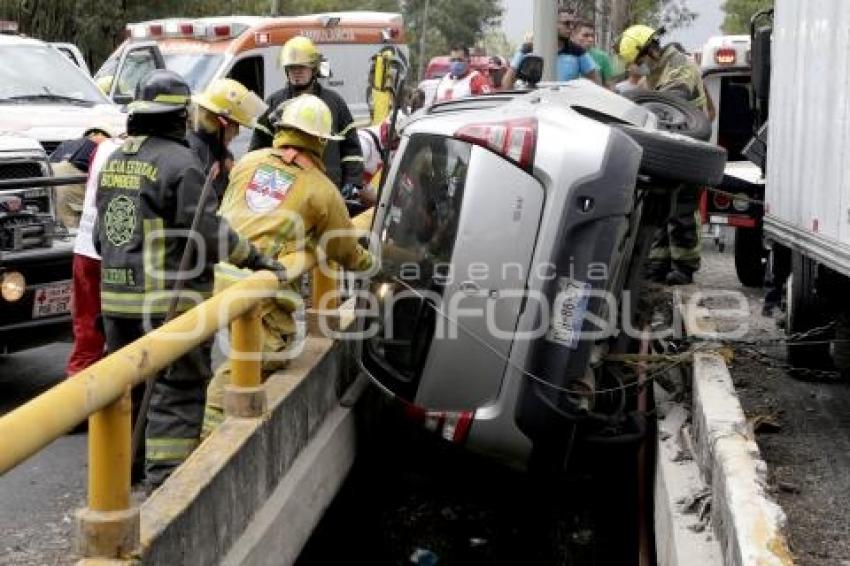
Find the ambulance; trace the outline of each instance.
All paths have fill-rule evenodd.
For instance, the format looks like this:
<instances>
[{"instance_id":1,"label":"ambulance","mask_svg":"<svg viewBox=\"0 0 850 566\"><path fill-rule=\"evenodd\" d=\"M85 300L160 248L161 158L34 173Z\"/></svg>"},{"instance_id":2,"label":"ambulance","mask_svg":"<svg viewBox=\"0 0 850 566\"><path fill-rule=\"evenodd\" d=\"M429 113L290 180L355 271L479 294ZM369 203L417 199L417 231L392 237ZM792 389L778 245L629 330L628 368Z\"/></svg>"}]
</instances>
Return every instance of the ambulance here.
<instances>
[{"instance_id":1,"label":"ambulance","mask_svg":"<svg viewBox=\"0 0 850 566\"><path fill-rule=\"evenodd\" d=\"M200 92L213 79L225 77L235 79L264 98L285 86L284 72L278 67L278 58L282 45L293 36L303 35L314 41L324 57L322 84L337 91L349 105L355 120L369 119L368 96L371 59L383 46L396 45L407 55L401 14L369 11L350 11L283 17L239 16L196 18L172 18L127 24L127 37L96 73L95 79L116 103L125 104L131 101L139 80L154 68L166 68L177 72L186 78L194 92Z\"/></svg>"}]
</instances>

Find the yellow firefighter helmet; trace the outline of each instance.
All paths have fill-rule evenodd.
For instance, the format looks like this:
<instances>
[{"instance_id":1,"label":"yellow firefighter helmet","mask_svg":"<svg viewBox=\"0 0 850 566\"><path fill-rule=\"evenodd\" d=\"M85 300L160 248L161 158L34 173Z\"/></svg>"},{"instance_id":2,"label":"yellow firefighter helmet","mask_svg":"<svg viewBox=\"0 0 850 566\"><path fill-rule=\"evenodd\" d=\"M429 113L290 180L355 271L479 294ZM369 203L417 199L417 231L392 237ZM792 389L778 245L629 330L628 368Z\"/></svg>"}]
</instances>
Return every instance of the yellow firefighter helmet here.
<instances>
[{"instance_id":1,"label":"yellow firefighter helmet","mask_svg":"<svg viewBox=\"0 0 850 566\"><path fill-rule=\"evenodd\" d=\"M662 30L657 30L645 25L638 24L630 27L625 30L621 36L618 46L618 53L622 60L627 64L634 63L641 56L652 41L657 40Z\"/></svg>"},{"instance_id":2,"label":"yellow firefighter helmet","mask_svg":"<svg viewBox=\"0 0 850 566\"><path fill-rule=\"evenodd\" d=\"M288 40L281 49L279 60L279 67L284 68L291 66L307 66L317 70L321 61L321 55L317 48L309 38L302 36L295 36Z\"/></svg>"},{"instance_id":3,"label":"yellow firefighter helmet","mask_svg":"<svg viewBox=\"0 0 850 566\"><path fill-rule=\"evenodd\" d=\"M213 80L202 93L193 97L193 101L199 106L213 113L233 121L243 126L251 128L255 127L257 118L266 111L268 105L254 93L237 81L227 78Z\"/></svg>"},{"instance_id":4,"label":"yellow firefighter helmet","mask_svg":"<svg viewBox=\"0 0 850 566\"><path fill-rule=\"evenodd\" d=\"M270 122L275 129L293 128L312 136L326 140L342 140L343 137L332 133L333 120L330 109L319 97L311 94L302 94L280 104L270 117Z\"/></svg>"}]
</instances>

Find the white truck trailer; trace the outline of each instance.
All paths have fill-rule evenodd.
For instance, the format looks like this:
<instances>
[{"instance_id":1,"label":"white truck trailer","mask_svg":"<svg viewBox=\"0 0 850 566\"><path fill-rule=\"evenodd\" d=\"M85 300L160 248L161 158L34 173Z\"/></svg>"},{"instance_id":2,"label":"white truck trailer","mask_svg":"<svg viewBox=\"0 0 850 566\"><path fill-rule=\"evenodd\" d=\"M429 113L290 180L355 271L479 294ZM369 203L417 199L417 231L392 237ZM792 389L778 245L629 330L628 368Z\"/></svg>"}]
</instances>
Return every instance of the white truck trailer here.
<instances>
[{"instance_id":1,"label":"white truck trailer","mask_svg":"<svg viewBox=\"0 0 850 566\"><path fill-rule=\"evenodd\" d=\"M753 65L763 69L772 62L769 91L769 132L767 160L764 232L773 249L773 269L778 279L790 274L786 286L786 330L793 334L833 324L827 331L811 333L807 338L821 343L788 347L789 361L793 366L810 367L831 363L841 370L850 370L850 342L845 340L850 334L850 285L850 31L850 0L776 0L770 60L754 60Z\"/></svg>"}]
</instances>

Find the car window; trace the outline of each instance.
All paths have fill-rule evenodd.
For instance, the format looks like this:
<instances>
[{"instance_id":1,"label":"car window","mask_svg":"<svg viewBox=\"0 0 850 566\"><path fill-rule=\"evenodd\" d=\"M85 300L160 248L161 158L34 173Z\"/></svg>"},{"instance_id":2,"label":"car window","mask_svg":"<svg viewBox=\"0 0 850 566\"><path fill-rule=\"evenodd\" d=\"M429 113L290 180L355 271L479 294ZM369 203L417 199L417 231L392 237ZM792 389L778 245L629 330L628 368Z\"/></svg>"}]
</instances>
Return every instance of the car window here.
<instances>
[{"instance_id":1,"label":"car window","mask_svg":"<svg viewBox=\"0 0 850 566\"><path fill-rule=\"evenodd\" d=\"M129 51L120 72L115 92L117 94L134 96L136 87L143 77L157 68L155 56L152 48L139 48Z\"/></svg>"},{"instance_id":2,"label":"car window","mask_svg":"<svg viewBox=\"0 0 850 566\"><path fill-rule=\"evenodd\" d=\"M223 59L223 54L177 53L163 53L166 68L176 72L185 78L193 92L199 92L204 89L220 66Z\"/></svg>"},{"instance_id":3,"label":"car window","mask_svg":"<svg viewBox=\"0 0 850 566\"><path fill-rule=\"evenodd\" d=\"M402 160L391 191L390 212L386 218L384 235L385 242L389 243L390 257L385 257L386 265L394 265L393 251L401 251L403 257L429 257L429 263L446 263L450 261L455 242L471 149L469 144L455 139L432 135L418 135L411 138Z\"/></svg>"},{"instance_id":4,"label":"car window","mask_svg":"<svg viewBox=\"0 0 850 566\"><path fill-rule=\"evenodd\" d=\"M254 92L261 98L265 98L264 89L264 80L263 59L261 55L246 57L236 62L228 74L228 77L240 83L249 90Z\"/></svg>"},{"instance_id":5,"label":"car window","mask_svg":"<svg viewBox=\"0 0 850 566\"><path fill-rule=\"evenodd\" d=\"M34 100L55 101L61 98L72 99L88 103L105 103L106 99L84 72L66 57L53 48L45 45L26 45L22 46L0 46L0 101L19 100Z\"/></svg>"}]
</instances>

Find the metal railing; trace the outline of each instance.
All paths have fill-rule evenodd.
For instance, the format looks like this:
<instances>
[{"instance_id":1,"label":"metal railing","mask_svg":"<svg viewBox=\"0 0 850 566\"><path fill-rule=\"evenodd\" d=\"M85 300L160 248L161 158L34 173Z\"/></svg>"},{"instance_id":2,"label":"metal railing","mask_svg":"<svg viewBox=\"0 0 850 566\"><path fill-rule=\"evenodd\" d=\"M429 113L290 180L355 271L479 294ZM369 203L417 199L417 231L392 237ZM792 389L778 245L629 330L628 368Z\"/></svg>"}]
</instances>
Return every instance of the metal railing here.
<instances>
[{"instance_id":1,"label":"metal railing","mask_svg":"<svg viewBox=\"0 0 850 566\"><path fill-rule=\"evenodd\" d=\"M135 341L0 418L0 476L89 418L89 438L88 505L78 516L78 550L83 557L129 558L138 552L140 531L139 509L131 506L131 389L163 369L206 340L226 324L231 324L232 350L232 381L225 394L225 415L244 418L259 417L268 409L261 374L262 331L258 305L264 299L274 296L282 284L272 272L263 271L254 273ZM318 268L315 254L309 251L290 254L282 260L291 281L312 269L312 306L330 310L338 307L337 282L331 270ZM368 229L373 215L370 209L353 220L359 229Z\"/></svg>"}]
</instances>

